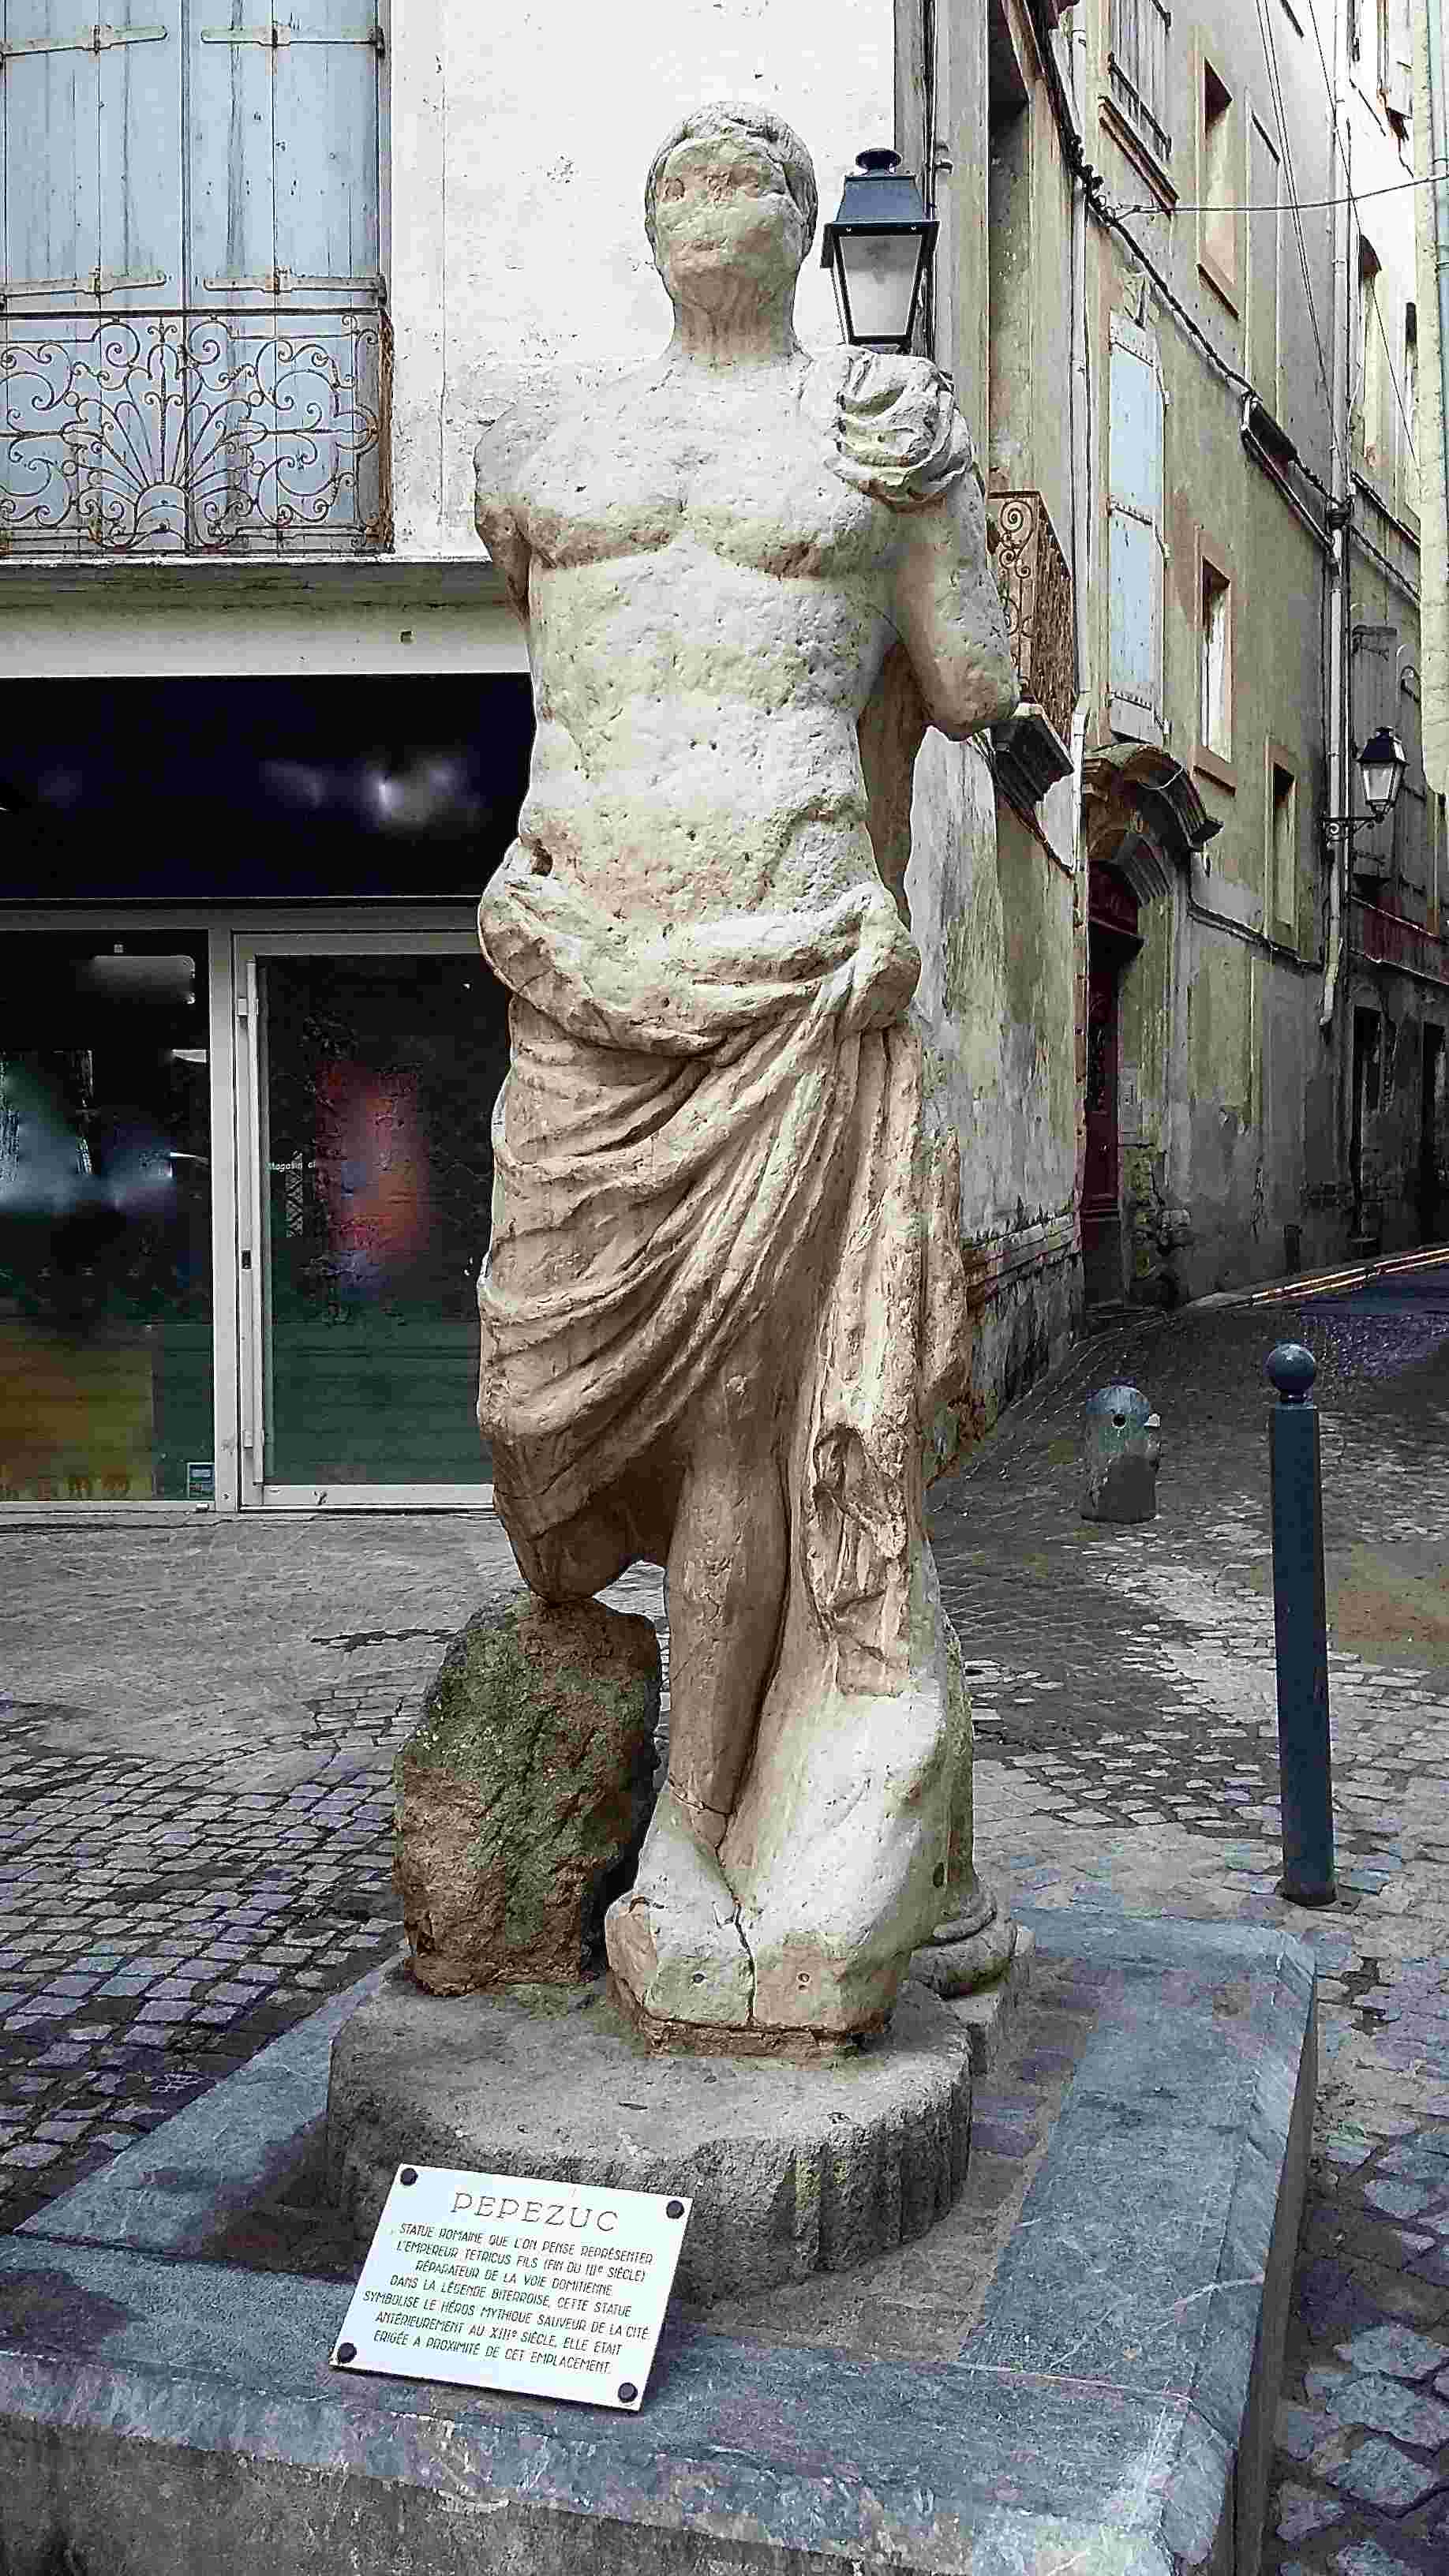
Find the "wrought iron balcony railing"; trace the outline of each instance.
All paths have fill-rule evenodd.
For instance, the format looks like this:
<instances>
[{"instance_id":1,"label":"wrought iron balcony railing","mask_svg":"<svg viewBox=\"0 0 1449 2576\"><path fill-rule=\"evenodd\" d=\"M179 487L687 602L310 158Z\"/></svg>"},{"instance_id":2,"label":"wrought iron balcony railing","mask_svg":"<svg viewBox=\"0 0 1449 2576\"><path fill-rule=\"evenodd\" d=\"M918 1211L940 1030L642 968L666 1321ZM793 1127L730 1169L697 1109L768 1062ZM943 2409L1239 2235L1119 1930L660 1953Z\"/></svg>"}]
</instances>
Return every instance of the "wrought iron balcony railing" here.
<instances>
[{"instance_id":1,"label":"wrought iron balcony railing","mask_svg":"<svg viewBox=\"0 0 1449 2576\"><path fill-rule=\"evenodd\" d=\"M1355 954L1369 962L1398 967L1426 979L1449 986L1449 940L1382 907L1356 898L1351 901L1350 923L1351 945Z\"/></svg>"},{"instance_id":2,"label":"wrought iron balcony railing","mask_svg":"<svg viewBox=\"0 0 1449 2576\"><path fill-rule=\"evenodd\" d=\"M1072 578L1041 494L1034 491L994 492L987 497L988 541L993 569L1005 610L1008 639L1026 697L1040 706L1061 739L1069 741L1076 694L1076 664Z\"/></svg>"},{"instance_id":3,"label":"wrought iron balcony railing","mask_svg":"<svg viewBox=\"0 0 1449 2576\"><path fill-rule=\"evenodd\" d=\"M387 314L374 303L361 309L133 310L108 316L27 308L0 311L0 555L81 558L177 552L225 555L377 552L391 546L390 444L391 334Z\"/></svg>"}]
</instances>

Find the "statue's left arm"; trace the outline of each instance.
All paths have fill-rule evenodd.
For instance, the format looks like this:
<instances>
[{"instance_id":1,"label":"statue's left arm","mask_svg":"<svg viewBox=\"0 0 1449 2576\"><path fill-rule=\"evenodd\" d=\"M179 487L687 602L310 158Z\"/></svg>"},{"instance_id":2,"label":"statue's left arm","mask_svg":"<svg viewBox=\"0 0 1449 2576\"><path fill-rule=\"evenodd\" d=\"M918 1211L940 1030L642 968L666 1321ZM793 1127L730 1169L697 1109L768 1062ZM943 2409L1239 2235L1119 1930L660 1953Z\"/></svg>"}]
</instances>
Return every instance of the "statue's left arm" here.
<instances>
[{"instance_id":1,"label":"statue's left arm","mask_svg":"<svg viewBox=\"0 0 1449 2576\"><path fill-rule=\"evenodd\" d=\"M1021 694L1007 645L1004 615L987 556L985 515L969 432L946 377L928 359L857 351L847 359L835 393L831 465L840 478L884 504L898 520L887 611L904 648L927 720L957 740L1013 713Z\"/></svg>"},{"instance_id":2,"label":"statue's left arm","mask_svg":"<svg viewBox=\"0 0 1449 2576\"><path fill-rule=\"evenodd\" d=\"M958 474L941 497L903 519L894 586L894 621L908 656L929 721L952 739L961 739L1011 715L1020 699L1020 684L1008 649L1002 604L987 558L984 506L973 473Z\"/></svg>"}]
</instances>

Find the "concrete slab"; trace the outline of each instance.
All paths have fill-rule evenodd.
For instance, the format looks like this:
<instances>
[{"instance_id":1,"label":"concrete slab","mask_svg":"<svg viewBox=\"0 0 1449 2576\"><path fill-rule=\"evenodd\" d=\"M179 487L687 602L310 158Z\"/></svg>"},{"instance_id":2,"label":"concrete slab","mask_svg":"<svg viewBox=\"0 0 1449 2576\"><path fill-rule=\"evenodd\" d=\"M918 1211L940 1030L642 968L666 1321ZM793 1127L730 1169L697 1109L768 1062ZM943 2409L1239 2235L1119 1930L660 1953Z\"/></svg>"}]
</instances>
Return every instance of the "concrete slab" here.
<instances>
[{"instance_id":1,"label":"concrete slab","mask_svg":"<svg viewBox=\"0 0 1449 2576\"><path fill-rule=\"evenodd\" d=\"M348 2294L338 2254L300 2212L290 2268L248 2266L248 2212L282 2189L320 2127L336 2003L0 2246L0 2561L9 2576L188 2576L212 2564L235 2576L460 2576L483 2565L531 2576L628 2566L630 2575L901 2566L976 2576L1251 2576L1259 2561L1264 2485L1316 2073L1312 1959L1285 1935L1031 1911L1041 1999L1018 2010L1023 2049L1060 2035L1063 1997L1078 2014L1064 2073L1015 2226L969 2300L930 2293L915 2310L913 2354L889 2340L888 2266L912 2261L935 2282L972 2196L919 2247L855 2274L855 2309L801 2314L784 2291L669 2323L640 2417L399 2381L339 2379L326 2360Z\"/></svg>"}]
</instances>

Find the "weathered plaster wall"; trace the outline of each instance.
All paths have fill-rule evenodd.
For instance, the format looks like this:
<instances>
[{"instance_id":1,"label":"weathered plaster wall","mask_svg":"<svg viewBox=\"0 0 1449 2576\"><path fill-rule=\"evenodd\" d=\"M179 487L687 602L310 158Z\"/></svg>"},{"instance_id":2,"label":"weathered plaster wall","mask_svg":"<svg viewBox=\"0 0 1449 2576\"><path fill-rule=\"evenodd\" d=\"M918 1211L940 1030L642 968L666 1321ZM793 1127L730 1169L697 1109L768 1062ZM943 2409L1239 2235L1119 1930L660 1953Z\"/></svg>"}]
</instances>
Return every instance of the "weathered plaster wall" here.
<instances>
[{"instance_id":1,"label":"weathered plaster wall","mask_svg":"<svg viewBox=\"0 0 1449 2576\"><path fill-rule=\"evenodd\" d=\"M1332 1055L1317 1029L1323 967L1323 877L1317 840L1325 753L1324 550L1242 440L1243 377L1325 484L1332 474L1331 413L1323 379L1335 329L1330 216L1305 217L1304 241L1315 305L1311 316L1291 230L1281 229L1272 315L1263 304L1263 235L1237 214L1209 240L1201 205L1223 192L1209 181L1200 108L1209 67L1230 94L1226 187L1241 202L1258 194L1279 127L1256 23L1225 0L1209 0L1172 20L1173 179L1187 206L1178 217L1154 216L1144 160L1109 102L1099 26L1091 38L1101 160L1111 197L1138 205L1132 226L1223 365L1215 367L1124 246L1094 234L1094 345L1106 350L1114 313L1155 334L1164 391L1162 750L1184 766L1218 832L1202 855L1168 857L1163 891L1142 906L1143 951L1123 980L1119 1103L1125 1278L1129 1295L1163 1303L1281 1273L1296 1247L1303 1262L1333 1256L1342 1244L1310 1184L1312 1124L1332 1094ZM1304 199L1330 197L1326 100L1313 41L1280 19L1279 62L1298 190ZM1232 585L1228 745L1210 749L1202 733L1202 586L1205 555ZM1296 778L1296 890L1287 905L1275 901L1270 875L1273 764ZM1089 739L1110 743L1106 508L1097 513L1096 694ZM1098 411L1097 490L1110 492L1110 411Z\"/></svg>"},{"instance_id":2,"label":"weathered plaster wall","mask_svg":"<svg viewBox=\"0 0 1449 2576\"><path fill-rule=\"evenodd\" d=\"M973 1383L978 1429L1063 1350L1080 1302L1071 1210L1078 1152L1074 1038L1073 878L1004 799L999 802L983 754L931 735L918 759L912 817L913 849L906 890L923 945L924 966L917 1001L926 1028L931 1088L962 1145L962 1213L976 1329Z\"/></svg>"},{"instance_id":3,"label":"weathered plaster wall","mask_svg":"<svg viewBox=\"0 0 1449 2576\"><path fill-rule=\"evenodd\" d=\"M395 478L399 549L411 553L471 551L471 458L479 430L523 380L563 369L576 375L642 362L669 338L670 310L649 258L642 222L643 183L653 151L671 124L700 103L741 97L774 107L801 131L816 163L823 215L833 214L843 175L860 147L892 139L893 117L893 0L838 0L826 14L775 0L636 0L627 13L528 0L500 15L469 0L409 0L394 13L390 279L396 331ZM802 278L797 321L806 345L833 346L839 338L832 292L815 252Z\"/></svg>"}]
</instances>

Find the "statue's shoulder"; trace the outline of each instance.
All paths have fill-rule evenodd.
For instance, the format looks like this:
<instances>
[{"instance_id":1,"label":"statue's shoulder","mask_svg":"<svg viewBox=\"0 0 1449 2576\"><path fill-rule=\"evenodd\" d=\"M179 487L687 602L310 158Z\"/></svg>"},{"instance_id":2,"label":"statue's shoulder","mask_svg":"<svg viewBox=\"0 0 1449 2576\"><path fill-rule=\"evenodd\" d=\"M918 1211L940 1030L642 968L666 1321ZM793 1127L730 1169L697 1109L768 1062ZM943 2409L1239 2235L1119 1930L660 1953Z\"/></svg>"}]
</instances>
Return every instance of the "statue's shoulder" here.
<instances>
[{"instance_id":1,"label":"statue's shoulder","mask_svg":"<svg viewBox=\"0 0 1449 2576\"><path fill-rule=\"evenodd\" d=\"M576 437L588 442L608 433L608 425L624 418L635 407L657 371L608 369L591 372L561 368L542 372L515 385L485 420L473 454L477 494L513 502L525 486L530 461L554 439Z\"/></svg>"},{"instance_id":2,"label":"statue's shoulder","mask_svg":"<svg viewBox=\"0 0 1449 2576\"><path fill-rule=\"evenodd\" d=\"M898 511L917 511L942 500L962 476L976 472L971 437L948 378L929 360L911 355L846 349L816 361L809 398L827 433L832 468L843 480Z\"/></svg>"},{"instance_id":3,"label":"statue's shoulder","mask_svg":"<svg viewBox=\"0 0 1449 2576\"><path fill-rule=\"evenodd\" d=\"M527 458L545 442L560 414L560 389L553 376L540 376L514 386L483 421L474 452L475 481L480 503L487 497L502 502L515 498Z\"/></svg>"}]
</instances>

